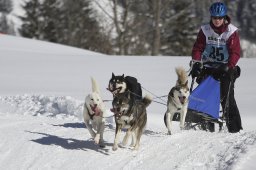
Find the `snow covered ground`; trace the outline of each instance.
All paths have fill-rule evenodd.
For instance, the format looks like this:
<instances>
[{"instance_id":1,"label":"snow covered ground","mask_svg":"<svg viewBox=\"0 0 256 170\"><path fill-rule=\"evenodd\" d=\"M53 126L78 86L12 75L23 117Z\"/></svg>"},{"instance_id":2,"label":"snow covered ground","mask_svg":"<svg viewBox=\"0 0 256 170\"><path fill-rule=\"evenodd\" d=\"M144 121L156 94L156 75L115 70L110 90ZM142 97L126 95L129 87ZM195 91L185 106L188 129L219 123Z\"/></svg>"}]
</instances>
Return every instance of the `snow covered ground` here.
<instances>
[{"instance_id":1,"label":"snow covered ground","mask_svg":"<svg viewBox=\"0 0 256 170\"><path fill-rule=\"evenodd\" d=\"M132 151L129 147L120 148L115 152L111 150L114 139L114 129L107 125L104 136L106 147L100 148L95 145L83 123L82 116L82 107L84 98L91 90L90 76L94 77L100 84L103 99L111 100L112 96L106 89L112 73L135 76L143 86L143 94L150 93L154 96L162 96L167 94L176 81L176 75L174 70L176 66L183 66L188 70L189 57L114 56L104 55L66 46L4 35L0 35L0 166L2 170L53 169L141 169L147 170L152 169L208 169L255 169L254 162L256 158L256 115L253 107L256 99L255 83L256 59L242 59L238 62L242 69L242 74L236 83L236 98L241 114L244 130L239 133L231 134L225 131L212 133L203 131L180 131L177 123L175 121L173 135L167 136L163 120L163 116L166 109L165 105L154 102L148 107L148 121L146 129L142 137L141 146L138 151ZM106 102L107 107L111 108L111 102ZM159 102L166 103L166 98Z\"/></svg>"}]
</instances>

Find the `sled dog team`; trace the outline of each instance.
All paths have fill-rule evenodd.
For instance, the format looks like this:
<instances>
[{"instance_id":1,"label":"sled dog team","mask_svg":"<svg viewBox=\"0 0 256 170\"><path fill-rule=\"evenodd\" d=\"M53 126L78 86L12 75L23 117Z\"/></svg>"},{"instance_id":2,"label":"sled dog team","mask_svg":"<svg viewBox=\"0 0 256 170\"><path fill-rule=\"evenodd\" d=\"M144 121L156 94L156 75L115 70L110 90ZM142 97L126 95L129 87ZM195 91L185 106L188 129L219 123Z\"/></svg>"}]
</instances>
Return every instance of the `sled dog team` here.
<instances>
[{"instance_id":1,"label":"sled dog team","mask_svg":"<svg viewBox=\"0 0 256 170\"><path fill-rule=\"evenodd\" d=\"M122 76L117 76L112 73L112 77L109 81L108 87L107 89L113 94L113 98L111 111L113 112L116 124L114 144L113 145L112 150L117 150L121 134L121 130L125 128L126 133L122 141L122 146L127 145L128 140L131 135L131 142L130 146L135 150L138 150L140 144L140 140L146 125L147 121L147 113L146 108L150 105L152 101L152 97L147 94L143 97L140 83L133 77L121 75ZM97 144L101 147L105 147L104 146L103 136L106 118L106 108L100 94L99 86L93 77L91 78L92 84L92 92L87 95L85 99L84 107L83 111L84 121L87 128L91 136L94 140L95 144ZM168 95L167 110L164 117L164 121L166 126L168 130L168 134L171 134L172 119L175 113L180 113L180 129L184 128L185 119L187 111L189 91L188 84L188 77L185 69L181 67L177 67L176 71L178 78L176 84L170 91Z\"/></svg>"},{"instance_id":2,"label":"sled dog team","mask_svg":"<svg viewBox=\"0 0 256 170\"><path fill-rule=\"evenodd\" d=\"M209 7L210 17L210 22L201 26L192 50L192 63L191 68L192 86L195 79L198 84L205 78L210 75L220 82L220 90L221 104L226 125L230 133L236 133L243 129L240 114L234 95L234 86L235 80L239 77L241 72L240 68L237 64L240 57L241 48L239 39L238 28L231 24L231 20L227 12L227 7L224 3L216 1ZM147 95L142 98L141 86L134 77L126 76L116 76L112 73L112 78L110 79L108 89L113 95L112 110L114 114L116 125L115 137L113 150L117 150L121 129L128 129L122 143L125 145L130 135L132 135L132 145L134 149L138 149L141 136L147 121L146 107L152 102L152 98ZM187 111L189 91L186 72L181 68L176 68L178 79L175 86L171 89L168 95L167 110L164 117L165 124L168 130L168 134L171 134L172 121L176 113L180 113L180 127L183 128ZM89 131L96 143L103 145L104 117L105 108L102 100L100 97L99 90L96 86L93 79L93 92L86 97L84 108L84 115L85 123Z\"/></svg>"}]
</instances>

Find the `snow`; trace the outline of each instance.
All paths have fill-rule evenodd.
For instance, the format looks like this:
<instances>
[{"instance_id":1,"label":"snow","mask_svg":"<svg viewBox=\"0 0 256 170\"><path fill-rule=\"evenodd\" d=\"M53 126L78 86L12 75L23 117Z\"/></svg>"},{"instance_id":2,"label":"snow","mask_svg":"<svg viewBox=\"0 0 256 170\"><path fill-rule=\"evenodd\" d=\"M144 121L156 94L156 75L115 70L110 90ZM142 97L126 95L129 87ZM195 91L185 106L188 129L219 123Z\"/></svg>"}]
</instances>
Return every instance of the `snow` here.
<instances>
[{"instance_id":1,"label":"snow","mask_svg":"<svg viewBox=\"0 0 256 170\"><path fill-rule=\"evenodd\" d=\"M177 121L173 125L173 136L166 135L167 130L164 125L163 118L166 109L165 105L154 102L148 107L148 121L146 129L142 137L141 145L138 151L133 151L128 147L120 148L116 151L111 151L114 140L114 128L108 124L105 129L104 136L106 147L102 148L95 145L83 123L82 114L82 107L85 97L91 90L90 77L94 77L99 83L103 100L111 100L112 96L106 89L112 73L135 76L143 86L143 94L150 93L153 97L167 95L169 91L176 81L175 67L183 66L188 70L190 57L162 57L140 56L110 56L70 47L56 44L5 35L0 35L0 140L0 166L2 170L27 169L96 169L143 169L147 170L154 169L232 169L236 170L243 169L255 169L254 162L256 158L256 130L254 105L256 100L255 84L256 80L254 76L256 60L251 58L243 58L238 62L242 69L242 75L236 82L235 94L241 114L244 130L239 133L231 134L226 131L212 133L198 130L180 130ZM107 107L111 108L111 102L106 102ZM166 103L166 98L162 98L161 103Z\"/></svg>"}]
</instances>

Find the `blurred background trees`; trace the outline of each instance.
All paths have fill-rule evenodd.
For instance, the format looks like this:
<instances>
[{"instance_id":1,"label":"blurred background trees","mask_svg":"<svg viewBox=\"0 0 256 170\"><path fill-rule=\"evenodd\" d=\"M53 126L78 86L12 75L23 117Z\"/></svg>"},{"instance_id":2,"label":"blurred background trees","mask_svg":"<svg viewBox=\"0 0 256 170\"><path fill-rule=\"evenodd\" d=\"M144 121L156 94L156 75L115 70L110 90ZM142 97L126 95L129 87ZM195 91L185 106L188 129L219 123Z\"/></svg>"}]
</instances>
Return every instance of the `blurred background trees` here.
<instances>
[{"instance_id":1,"label":"blurred background trees","mask_svg":"<svg viewBox=\"0 0 256 170\"><path fill-rule=\"evenodd\" d=\"M11 12L13 9L13 5L12 1L8 0L0 0L0 32L4 33L13 34L14 34L13 22L12 24L11 20L8 20L8 16Z\"/></svg>"},{"instance_id":2,"label":"blurred background trees","mask_svg":"<svg viewBox=\"0 0 256 170\"><path fill-rule=\"evenodd\" d=\"M7 19L13 8L12 0L0 0L0 31L3 33L14 34L26 37L73 46L107 54L122 55L152 55L156 56L160 55L173 56L189 56L201 24L209 22L209 7L214 0L203 1L199 0L99 0L23 0L21 4L25 14L21 16L18 16L22 23L17 32L14 32L12 21ZM242 1L244 0L222 0L228 5L228 13L232 19L232 23L238 27L241 38L248 45L255 45L256 41L256 7L256 1L252 0Z\"/></svg>"}]
</instances>

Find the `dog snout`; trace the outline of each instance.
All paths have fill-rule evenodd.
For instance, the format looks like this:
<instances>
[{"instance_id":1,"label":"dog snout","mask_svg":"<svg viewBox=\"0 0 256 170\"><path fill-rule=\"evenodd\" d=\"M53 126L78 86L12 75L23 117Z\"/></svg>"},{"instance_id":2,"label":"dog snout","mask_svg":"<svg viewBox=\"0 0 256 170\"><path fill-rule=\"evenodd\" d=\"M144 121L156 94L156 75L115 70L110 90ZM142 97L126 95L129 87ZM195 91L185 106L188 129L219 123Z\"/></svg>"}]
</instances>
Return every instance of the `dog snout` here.
<instances>
[{"instance_id":1,"label":"dog snout","mask_svg":"<svg viewBox=\"0 0 256 170\"><path fill-rule=\"evenodd\" d=\"M90 105L90 106L93 112L94 110L94 113L97 107L97 104L93 104L95 105Z\"/></svg>"},{"instance_id":2,"label":"dog snout","mask_svg":"<svg viewBox=\"0 0 256 170\"><path fill-rule=\"evenodd\" d=\"M109 86L108 88L111 92L113 89L113 84L111 83L109 83Z\"/></svg>"},{"instance_id":3,"label":"dog snout","mask_svg":"<svg viewBox=\"0 0 256 170\"><path fill-rule=\"evenodd\" d=\"M119 113L120 112L120 108L111 108L111 110L110 108L111 112L115 113Z\"/></svg>"},{"instance_id":4,"label":"dog snout","mask_svg":"<svg viewBox=\"0 0 256 170\"><path fill-rule=\"evenodd\" d=\"M182 104L184 104L186 100L186 96L180 96L179 99Z\"/></svg>"},{"instance_id":5,"label":"dog snout","mask_svg":"<svg viewBox=\"0 0 256 170\"><path fill-rule=\"evenodd\" d=\"M119 112L120 112L121 109L120 108L116 108L116 111Z\"/></svg>"}]
</instances>

